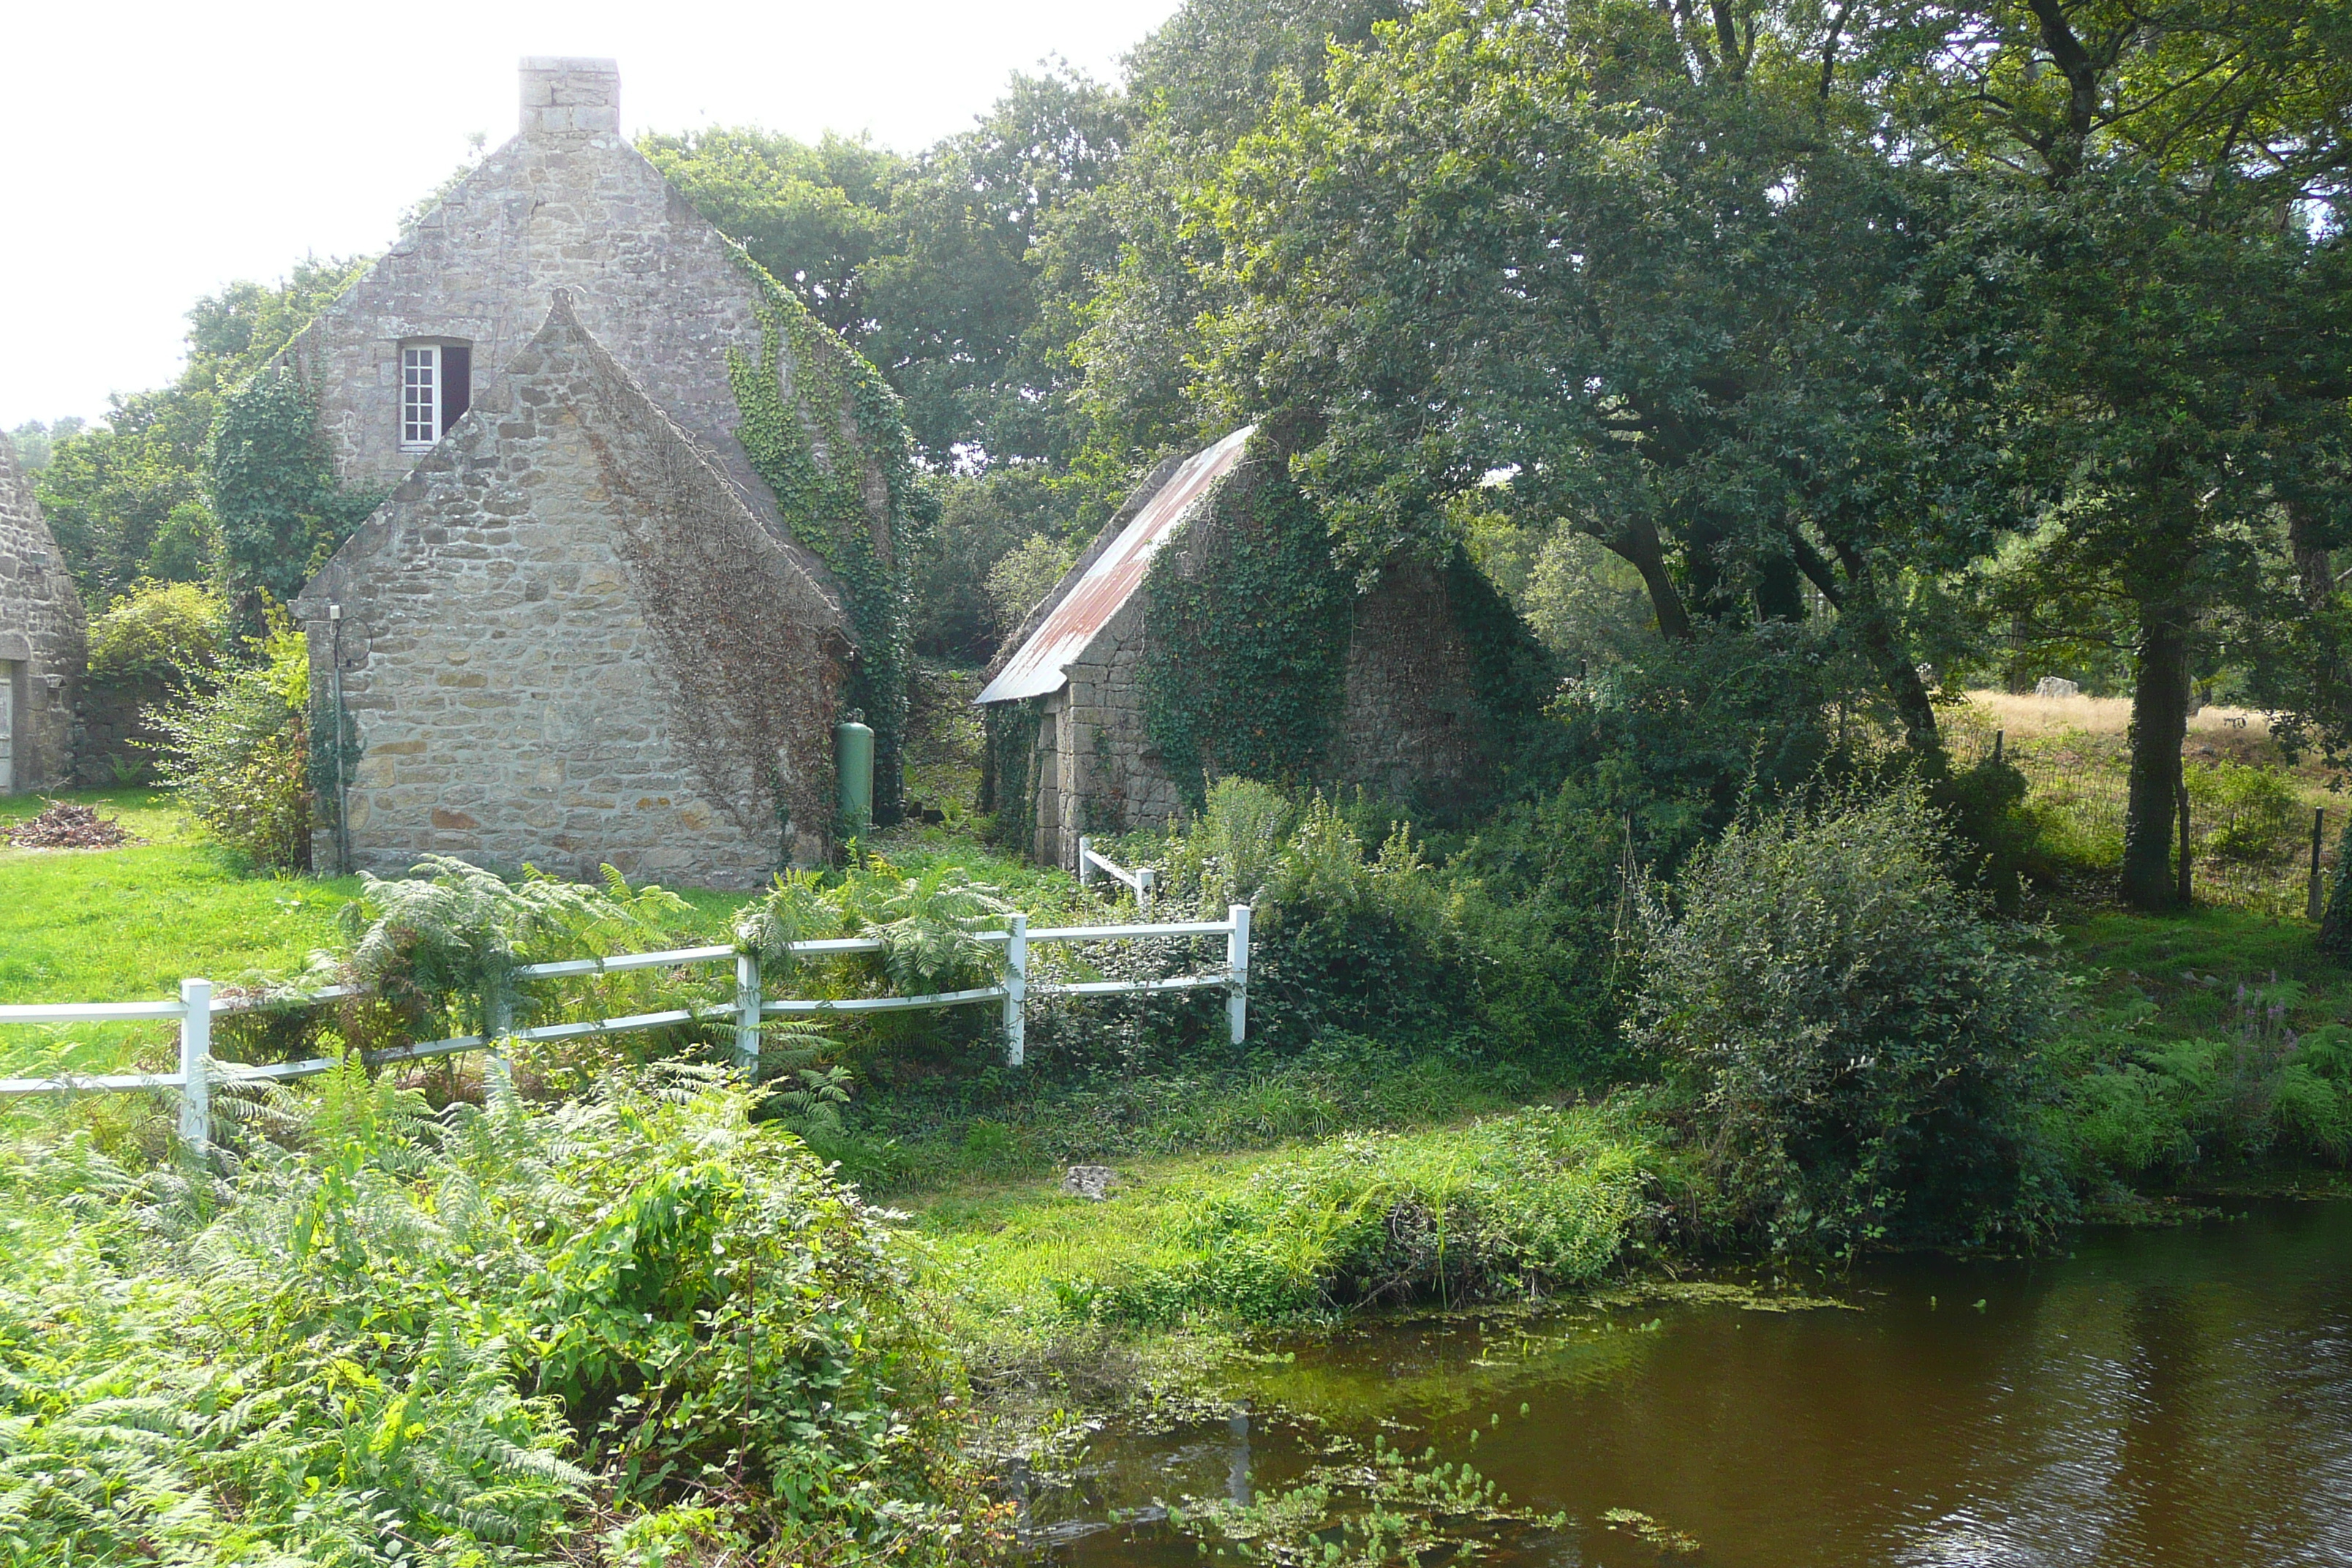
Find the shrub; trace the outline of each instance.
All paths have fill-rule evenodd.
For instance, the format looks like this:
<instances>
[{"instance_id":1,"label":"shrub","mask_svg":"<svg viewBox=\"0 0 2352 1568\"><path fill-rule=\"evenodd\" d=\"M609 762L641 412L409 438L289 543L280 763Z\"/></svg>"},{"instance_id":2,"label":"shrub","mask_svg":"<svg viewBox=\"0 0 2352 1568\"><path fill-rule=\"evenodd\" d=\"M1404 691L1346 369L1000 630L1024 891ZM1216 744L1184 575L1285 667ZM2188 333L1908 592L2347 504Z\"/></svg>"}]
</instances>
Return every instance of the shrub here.
<instances>
[{"instance_id":1,"label":"shrub","mask_svg":"<svg viewBox=\"0 0 2352 1568\"><path fill-rule=\"evenodd\" d=\"M464 1564L546 1560L579 1544L591 1518L709 1507L768 1560L941 1562L972 1542L956 1516L983 1517L940 1414L950 1369L912 1310L907 1263L884 1217L835 1183L793 1138L751 1123L747 1092L691 1073L614 1081L590 1101L539 1115L511 1100L430 1119L419 1100L354 1070L330 1080L315 1117L268 1107L297 1150L257 1145L230 1182L207 1189L163 1174L142 1182L78 1143L0 1153L0 1528L11 1562L332 1562Z\"/></svg>"},{"instance_id":2,"label":"shrub","mask_svg":"<svg viewBox=\"0 0 2352 1568\"><path fill-rule=\"evenodd\" d=\"M1848 1251L1866 1246L2039 1241L2063 1216L2068 1198L2038 1133L2036 1048L2058 1007L2060 981L2053 965L2008 942L1982 898L1956 886L1947 872L1953 847L1916 786L1907 784L1873 795L1833 795L1815 806L1750 812L1688 865L1671 900L1645 900L1645 951L1633 1038L1657 1063L1734 1224L1763 1230L1779 1251Z\"/></svg>"},{"instance_id":3,"label":"shrub","mask_svg":"<svg viewBox=\"0 0 2352 1568\"><path fill-rule=\"evenodd\" d=\"M694 913L689 905L656 885L635 889L608 866L604 888L563 881L528 867L512 880L453 858L427 856L406 879L385 879L362 872L361 897L345 904L341 916L346 934L353 939L350 977L366 985L419 1032L443 1026L458 1033L493 1033L502 1020L509 1027L557 1008L570 984L520 986L512 972L522 964L591 957L655 947Z\"/></svg>"},{"instance_id":4,"label":"shrub","mask_svg":"<svg viewBox=\"0 0 2352 1568\"><path fill-rule=\"evenodd\" d=\"M165 739L163 782L177 787L190 813L217 839L264 869L301 871L310 868L311 819L307 725L309 671L307 643L280 611L273 611L268 633L258 644L259 663L230 670L213 691L186 693L154 717Z\"/></svg>"},{"instance_id":5,"label":"shrub","mask_svg":"<svg viewBox=\"0 0 2352 1568\"><path fill-rule=\"evenodd\" d=\"M194 584L142 580L91 623L89 634L89 673L92 679L120 685L151 680L173 688L189 688L208 680L223 658L226 639L227 609L223 600Z\"/></svg>"},{"instance_id":6,"label":"shrub","mask_svg":"<svg viewBox=\"0 0 2352 1568\"><path fill-rule=\"evenodd\" d=\"M2229 1032L2221 1037L2151 1038L2137 1032L2155 1011L2145 1001L2111 1024L2061 1041L2052 1055L2066 1076L2064 1098L2054 1121L2071 1150L2078 1173L2086 1182L2179 1174L2201 1164L2243 1165L2285 1152L2300 1159L2341 1163L2352 1151L2352 1030L2333 1023L2299 1035L2285 1022L2303 988L2273 975L2266 984L2236 985L2231 998Z\"/></svg>"},{"instance_id":7,"label":"shrub","mask_svg":"<svg viewBox=\"0 0 2352 1568\"><path fill-rule=\"evenodd\" d=\"M2302 846L2310 815L2281 770L2222 760L2185 767L2183 776L2190 795L2192 810L2212 826L2204 849L2219 859L2247 864L2278 864L2292 859Z\"/></svg>"},{"instance_id":8,"label":"shrub","mask_svg":"<svg viewBox=\"0 0 2352 1568\"><path fill-rule=\"evenodd\" d=\"M1076 559L1070 548L1049 534L1033 534L1007 552L988 569L984 582L992 607L992 626L999 637L1011 636L1061 580Z\"/></svg>"}]
</instances>

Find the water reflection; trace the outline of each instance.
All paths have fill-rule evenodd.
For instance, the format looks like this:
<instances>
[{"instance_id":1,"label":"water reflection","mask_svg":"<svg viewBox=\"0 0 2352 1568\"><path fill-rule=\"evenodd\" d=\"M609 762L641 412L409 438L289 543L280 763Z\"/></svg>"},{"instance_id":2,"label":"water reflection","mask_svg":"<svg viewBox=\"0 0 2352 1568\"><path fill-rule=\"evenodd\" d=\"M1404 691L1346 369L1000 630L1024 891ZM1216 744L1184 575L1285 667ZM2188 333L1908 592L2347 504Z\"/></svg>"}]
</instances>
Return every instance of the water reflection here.
<instances>
[{"instance_id":1,"label":"water reflection","mask_svg":"<svg viewBox=\"0 0 2352 1568\"><path fill-rule=\"evenodd\" d=\"M1475 1463L1520 1500L1572 1514L1582 1527L1542 1553L1557 1564L1656 1563L1651 1550L1592 1527L1607 1509L1634 1508L1703 1542L1706 1562L1776 1568L1830 1563L2233 1565L2352 1563L2352 1205L2266 1206L2242 1223L2086 1237L2072 1258L2014 1265L1891 1264L1864 1271L1836 1292L1863 1310L1775 1314L1700 1304L1592 1314L1533 1331L1501 1321L1393 1326L1300 1349L1297 1363L1261 1375L1259 1405L1305 1411L1361 1438L1384 1428ZM1261 1494L1303 1467L1318 1430L1236 1415L1214 1429L1111 1446L1076 1510L1108 1509L1162 1497ZM1072 1550L1087 1566L1192 1560L1192 1549L1138 1531L1106 1531Z\"/></svg>"}]
</instances>

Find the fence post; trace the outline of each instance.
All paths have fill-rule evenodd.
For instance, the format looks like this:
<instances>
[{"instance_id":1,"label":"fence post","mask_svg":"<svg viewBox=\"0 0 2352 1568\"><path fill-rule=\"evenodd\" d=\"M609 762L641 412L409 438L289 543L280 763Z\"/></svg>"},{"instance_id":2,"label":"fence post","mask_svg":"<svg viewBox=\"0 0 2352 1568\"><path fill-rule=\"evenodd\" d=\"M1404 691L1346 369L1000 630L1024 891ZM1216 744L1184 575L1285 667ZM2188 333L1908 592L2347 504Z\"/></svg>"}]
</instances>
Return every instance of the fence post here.
<instances>
[{"instance_id":1,"label":"fence post","mask_svg":"<svg viewBox=\"0 0 2352 1568\"><path fill-rule=\"evenodd\" d=\"M2190 812L2190 797L2185 781L2179 787L2178 797L2178 826L2179 849L2177 880L2177 895L2179 904L2185 908L2190 905L2192 897L2191 866L2192 855Z\"/></svg>"},{"instance_id":2,"label":"fence post","mask_svg":"<svg viewBox=\"0 0 2352 1568\"><path fill-rule=\"evenodd\" d=\"M1151 910L1157 888L1157 871L1152 867L1138 868L1138 895L1139 912L1148 916Z\"/></svg>"},{"instance_id":3,"label":"fence post","mask_svg":"<svg viewBox=\"0 0 2352 1568\"><path fill-rule=\"evenodd\" d=\"M212 985L208 979L184 978L180 990L184 1014L181 1024L180 1062L183 1093L179 1121L181 1142L201 1154L209 1151L209 1088Z\"/></svg>"},{"instance_id":4,"label":"fence post","mask_svg":"<svg viewBox=\"0 0 2352 1568\"><path fill-rule=\"evenodd\" d=\"M755 952L739 952L736 959L737 1010L734 1047L737 1066L748 1081L757 1083L760 1060L760 1036L761 992L760 956Z\"/></svg>"},{"instance_id":5,"label":"fence post","mask_svg":"<svg viewBox=\"0 0 2352 1568\"><path fill-rule=\"evenodd\" d=\"M1007 1045L1007 1065L1013 1067L1025 1065L1025 1026L1024 1009L1028 957L1027 940L1027 917L1024 911L1010 915L1010 931L1007 948L1006 994L1003 1003L1003 1018Z\"/></svg>"},{"instance_id":6,"label":"fence post","mask_svg":"<svg viewBox=\"0 0 2352 1568\"><path fill-rule=\"evenodd\" d=\"M2322 873L2322 851L2324 808L2315 808L2313 819L2306 907L2307 919L2315 923L2323 920L2325 904Z\"/></svg>"},{"instance_id":7,"label":"fence post","mask_svg":"<svg viewBox=\"0 0 2352 1568\"><path fill-rule=\"evenodd\" d=\"M510 1091L511 1075L509 1059L498 1042L510 1034L513 1026L513 1005L509 975L499 974L492 979L484 997L485 1074Z\"/></svg>"},{"instance_id":8,"label":"fence post","mask_svg":"<svg viewBox=\"0 0 2352 1568\"><path fill-rule=\"evenodd\" d=\"M1229 918L1232 928L1228 937L1227 966L1229 974L1227 1012L1230 1040L1236 1047L1244 1042L1246 1025L1246 993L1249 951L1250 906L1246 904L1229 905Z\"/></svg>"},{"instance_id":9,"label":"fence post","mask_svg":"<svg viewBox=\"0 0 2352 1568\"><path fill-rule=\"evenodd\" d=\"M1087 886L1091 880L1092 868L1090 863L1091 847L1091 837L1083 835L1078 837L1077 862L1077 880L1082 888Z\"/></svg>"}]
</instances>

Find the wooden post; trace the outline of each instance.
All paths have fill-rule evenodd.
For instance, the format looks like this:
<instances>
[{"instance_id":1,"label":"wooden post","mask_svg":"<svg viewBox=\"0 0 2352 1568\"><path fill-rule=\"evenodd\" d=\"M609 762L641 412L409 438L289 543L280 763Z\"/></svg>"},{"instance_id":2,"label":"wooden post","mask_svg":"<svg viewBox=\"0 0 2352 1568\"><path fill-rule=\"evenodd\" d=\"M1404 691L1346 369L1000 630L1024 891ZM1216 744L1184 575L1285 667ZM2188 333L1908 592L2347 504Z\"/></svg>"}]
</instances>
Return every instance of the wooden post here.
<instances>
[{"instance_id":1,"label":"wooden post","mask_svg":"<svg viewBox=\"0 0 2352 1568\"><path fill-rule=\"evenodd\" d=\"M501 973L492 981L484 997L483 1019L486 1047L485 1054L486 1077L510 1094L512 1085L510 1061L499 1042L512 1032L513 1007L510 977Z\"/></svg>"},{"instance_id":2,"label":"wooden post","mask_svg":"<svg viewBox=\"0 0 2352 1568\"><path fill-rule=\"evenodd\" d=\"M1997 729L1992 755L1993 762L1997 764L2002 763L2003 757L2005 731Z\"/></svg>"},{"instance_id":3,"label":"wooden post","mask_svg":"<svg viewBox=\"0 0 2352 1568\"><path fill-rule=\"evenodd\" d=\"M756 952L743 952L736 955L737 1010L734 1044L735 1064L748 1082L757 1084L759 1072L761 991L760 957Z\"/></svg>"},{"instance_id":4,"label":"wooden post","mask_svg":"<svg viewBox=\"0 0 2352 1568\"><path fill-rule=\"evenodd\" d=\"M1238 1047L1244 1042L1246 1029L1246 991L1249 953L1250 905L1245 904L1229 905L1229 918L1232 927L1228 939L1227 968L1229 975L1227 1014L1231 1043Z\"/></svg>"},{"instance_id":5,"label":"wooden post","mask_svg":"<svg viewBox=\"0 0 2352 1568\"><path fill-rule=\"evenodd\" d=\"M1003 1016L1008 1066L1020 1067L1025 1063L1025 1026L1024 1010L1028 953L1025 913L1016 912L1010 916L1010 932L1007 947L1006 993L1003 1002Z\"/></svg>"},{"instance_id":6,"label":"wooden post","mask_svg":"<svg viewBox=\"0 0 2352 1568\"><path fill-rule=\"evenodd\" d=\"M2315 808L2312 826L2306 906L2307 918L2316 924L2323 917L2326 907L2322 874L2322 853L2324 808Z\"/></svg>"},{"instance_id":7,"label":"wooden post","mask_svg":"<svg viewBox=\"0 0 2352 1568\"><path fill-rule=\"evenodd\" d=\"M207 978L183 979L180 991L184 1010L180 1038L180 1067L183 1092L178 1131L183 1143L200 1155L209 1152L209 1088L212 985Z\"/></svg>"},{"instance_id":8,"label":"wooden post","mask_svg":"<svg viewBox=\"0 0 2352 1568\"><path fill-rule=\"evenodd\" d=\"M2179 786L2178 797L2178 830L2179 847L2177 878L2177 895L2179 903L2185 908L2190 904L2192 896L2190 821L2190 798L2185 783Z\"/></svg>"}]
</instances>

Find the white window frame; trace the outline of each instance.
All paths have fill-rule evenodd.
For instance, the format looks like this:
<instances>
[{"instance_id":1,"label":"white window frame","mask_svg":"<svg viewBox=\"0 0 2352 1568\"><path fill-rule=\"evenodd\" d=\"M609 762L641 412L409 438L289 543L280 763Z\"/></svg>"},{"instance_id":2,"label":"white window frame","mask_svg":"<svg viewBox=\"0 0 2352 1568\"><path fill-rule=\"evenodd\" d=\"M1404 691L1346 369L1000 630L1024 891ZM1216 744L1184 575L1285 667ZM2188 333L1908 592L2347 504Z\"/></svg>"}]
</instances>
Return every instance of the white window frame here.
<instances>
[{"instance_id":1,"label":"white window frame","mask_svg":"<svg viewBox=\"0 0 2352 1568\"><path fill-rule=\"evenodd\" d=\"M403 452L420 453L431 450L442 437L441 414L444 397L442 349L439 343L403 343L400 347L400 447Z\"/></svg>"}]
</instances>

